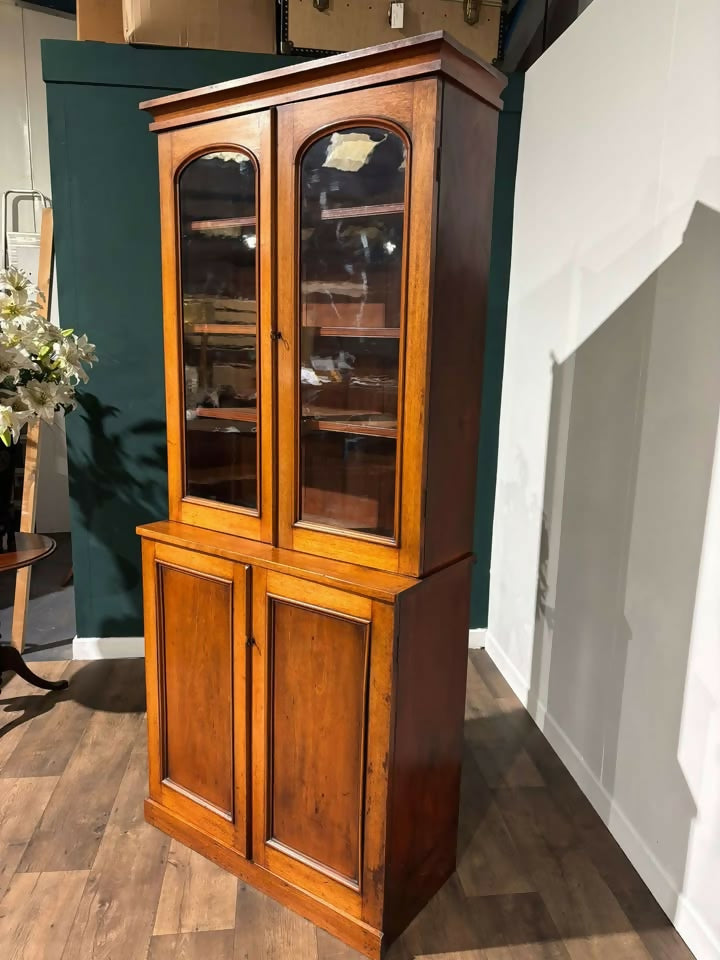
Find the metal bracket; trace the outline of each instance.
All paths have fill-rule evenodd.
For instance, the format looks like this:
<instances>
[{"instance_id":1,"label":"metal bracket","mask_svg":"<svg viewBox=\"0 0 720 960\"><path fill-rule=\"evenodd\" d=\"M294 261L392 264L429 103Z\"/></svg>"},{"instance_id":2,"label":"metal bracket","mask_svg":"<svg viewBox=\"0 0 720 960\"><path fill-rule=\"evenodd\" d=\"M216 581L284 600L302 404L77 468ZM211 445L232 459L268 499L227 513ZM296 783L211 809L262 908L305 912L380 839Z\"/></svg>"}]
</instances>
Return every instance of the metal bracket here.
<instances>
[{"instance_id":1,"label":"metal bracket","mask_svg":"<svg viewBox=\"0 0 720 960\"><path fill-rule=\"evenodd\" d=\"M32 198L34 202L40 201L43 207L50 207L51 205L49 198L40 192L32 190L20 189L22 190L7 190L2 195L2 207L0 217L0 269L5 270L9 265L9 261L8 226L9 222L8 211L11 197L15 197Z\"/></svg>"},{"instance_id":2,"label":"metal bracket","mask_svg":"<svg viewBox=\"0 0 720 960\"><path fill-rule=\"evenodd\" d=\"M464 19L467 24L472 25L478 23L480 16L480 4L481 0L464 0Z\"/></svg>"},{"instance_id":3,"label":"metal bracket","mask_svg":"<svg viewBox=\"0 0 720 960\"><path fill-rule=\"evenodd\" d=\"M324 11L328 9L329 5L329 0L313 0L313 7L319 11Z\"/></svg>"}]
</instances>

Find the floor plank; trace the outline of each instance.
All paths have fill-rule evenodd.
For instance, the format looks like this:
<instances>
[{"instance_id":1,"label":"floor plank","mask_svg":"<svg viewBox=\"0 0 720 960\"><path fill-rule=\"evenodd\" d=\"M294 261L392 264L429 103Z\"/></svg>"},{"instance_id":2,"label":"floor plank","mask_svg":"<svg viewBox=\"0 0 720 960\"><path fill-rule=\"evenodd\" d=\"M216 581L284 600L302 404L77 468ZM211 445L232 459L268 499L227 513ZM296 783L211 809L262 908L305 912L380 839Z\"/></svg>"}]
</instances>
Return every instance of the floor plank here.
<instances>
[{"instance_id":1,"label":"floor plank","mask_svg":"<svg viewBox=\"0 0 720 960\"><path fill-rule=\"evenodd\" d=\"M141 715L133 713L94 712L90 719L59 781L39 826L27 848L18 870L25 872L67 869L89 869L93 864L133 746L143 736L145 724Z\"/></svg>"},{"instance_id":2,"label":"floor plank","mask_svg":"<svg viewBox=\"0 0 720 960\"><path fill-rule=\"evenodd\" d=\"M469 897L492 896L503 894L516 894L533 892L535 888L527 874L521 857L512 839L496 802L492 799L471 841L458 858L457 872L465 895Z\"/></svg>"},{"instance_id":3,"label":"floor plank","mask_svg":"<svg viewBox=\"0 0 720 960\"><path fill-rule=\"evenodd\" d=\"M4 895L10 882L58 781L58 777L28 778L6 779L0 783L0 901Z\"/></svg>"},{"instance_id":4,"label":"floor plank","mask_svg":"<svg viewBox=\"0 0 720 960\"><path fill-rule=\"evenodd\" d=\"M146 823L143 817L143 798L146 790L147 772L144 744L141 739L132 753L117 794L100 847L70 932L63 960L127 960L145 957L153 927L169 846L169 839Z\"/></svg>"},{"instance_id":5,"label":"floor plank","mask_svg":"<svg viewBox=\"0 0 720 960\"><path fill-rule=\"evenodd\" d=\"M410 958L435 958L438 954L449 960L487 960L484 945L478 936L475 928L470 901L466 898L457 874L451 877L420 914L411 924L392 949L391 960Z\"/></svg>"},{"instance_id":6,"label":"floor plank","mask_svg":"<svg viewBox=\"0 0 720 960\"><path fill-rule=\"evenodd\" d=\"M60 871L48 873L35 873L15 874L0 905L0 939L3 960L61 960L71 925L87 879L87 871Z\"/></svg>"},{"instance_id":7,"label":"floor plank","mask_svg":"<svg viewBox=\"0 0 720 960\"><path fill-rule=\"evenodd\" d=\"M0 693L0 776L3 776L5 765L24 737L34 725L35 719L46 712L54 710L57 699L63 693L51 692L41 692L13 674L4 674L10 678ZM61 679L69 667L67 660L37 664L39 674L51 680ZM29 776L23 769L20 776Z\"/></svg>"},{"instance_id":8,"label":"floor plank","mask_svg":"<svg viewBox=\"0 0 720 960\"><path fill-rule=\"evenodd\" d=\"M268 899L264 894L241 881L238 881L235 929L234 960L254 960L254 958L264 956L265 941L264 918Z\"/></svg>"},{"instance_id":9,"label":"floor plank","mask_svg":"<svg viewBox=\"0 0 720 960\"><path fill-rule=\"evenodd\" d=\"M233 954L234 946L234 930L225 930L152 936L146 960L234 960Z\"/></svg>"},{"instance_id":10,"label":"floor plank","mask_svg":"<svg viewBox=\"0 0 720 960\"><path fill-rule=\"evenodd\" d=\"M153 934L158 935L234 929L237 893L237 878L173 839L170 847Z\"/></svg>"},{"instance_id":11,"label":"floor plank","mask_svg":"<svg viewBox=\"0 0 720 960\"><path fill-rule=\"evenodd\" d=\"M317 928L317 946L318 960L363 960L363 955L320 928Z\"/></svg>"},{"instance_id":12,"label":"floor plank","mask_svg":"<svg viewBox=\"0 0 720 960\"><path fill-rule=\"evenodd\" d=\"M264 960L318 960L317 932L313 924L266 896L243 883L238 883L234 960L255 960L260 957Z\"/></svg>"},{"instance_id":13,"label":"floor plank","mask_svg":"<svg viewBox=\"0 0 720 960\"><path fill-rule=\"evenodd\" d=\"M73 684L72 692L68 690L39 695L47 709L35 716L27 731L8 758L0 775L4 777L15 777L21 775L26 777L55 776L63 772L83 733L93 713L92 707L82 702L101 678L96 676L97 671L88 672L86 664L75 662L69 664L61 675ZM43 666L41 673L47 674Z\"/></svg>"},{"instance_id":14,"label":"floor plank","mask_svg":"<svg viewBox=\"0 0 720 960\"><path fill-rule=\"evenodd\" d=\"M476 898L472 904L473 921L480 940L484 943L488 960L570 960L570 956L559 932L548 912L541 895L537 893L518 894Z\"/></svg>"}]
</instances>

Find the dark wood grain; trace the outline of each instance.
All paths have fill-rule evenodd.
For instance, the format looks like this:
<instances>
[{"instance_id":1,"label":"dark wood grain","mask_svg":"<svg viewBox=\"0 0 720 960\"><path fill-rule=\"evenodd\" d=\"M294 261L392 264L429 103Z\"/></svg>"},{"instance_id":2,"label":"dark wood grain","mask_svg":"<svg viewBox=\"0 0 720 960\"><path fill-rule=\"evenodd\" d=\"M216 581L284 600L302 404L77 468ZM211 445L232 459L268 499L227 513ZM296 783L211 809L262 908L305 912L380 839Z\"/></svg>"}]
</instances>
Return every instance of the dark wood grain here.
<instances>
[{"instance_id":1,"label":"dark wood grain","mask_svg":"<svg viewBox=\"0 0 720 960\"><path fill-rule=\"evenodd\" d=\"M163 626L161 659L164 666L165 739L166 747L165 778L222 811L232 815L233 803L232 656L232 582L216 580L163 564L160 568L160 582Z\"/></svg>"},{"instance_id":2,"label":"dark wood grain","mask_svg":"<svg viewBox=\"0 0 720 960\"><path fill-rule=\"evenodd\" d=\"M411 578L362 567L356 564L287 550L180 523L160 521L137 528L144 540L180 546L197 553L221 557L235 562L250 563L259 568L282 573L288 573L308 581L337 588L387 602L393 602L396 596L414 584Z\"/></svg>"},{"instance_id":3,"label":"dark wood grain","mask_svg":"<svg viewBox=\"0 0 720 960\"><path fill-rule=\"evenodd\" d=\"M0 573L17 570L34 563L52 554L56 546L55 541L50 537L38 534L21 532L15 534L15 548L0 552Z\"/></svg>"},{"instance_id":4,"label":"dark wood grain","mask_svg":"<svg viewBox=\"0 0 720 960\"><path fill-rule=\"evenodd\" d=\"M270 787L272 810L271 839L312 860L359 886L364 772L364 745L367 722L367 679L369 632L366 624L280 600L272 600L271 612L273 656L271 700L272 769Z\"/></svg>"},{"instance_id":5,"label":"dark wood grain","mask_svg":"<svg viewBox=\"0 0 720 960\"><path fill-rule=\"evenodd\" d=\"M358 87L437 75L452 77L481 100L496 108L500 107L500 94L507 82L504 76L441 30L298 65L145 102L139 107L150 112L155 120L151 127L158 130L259 109L282 103L326 95Z\"/></svg>"},{"instance_id":6,"label":"dark wood grain","mask_svg":"<svg viewBox=\"0 0 720 960\"><path fill-rule=\"evenodd\" d=\"M248 706L246 695L247 642L250 630L247 584L250 573L246 565L164 544L143 542L143 564L149 747L150 795L183 817L192 819L244 854L247 846L247 769Z\"/></svg>"},{"instance_id":7,"label":"dark wood grain","mask_svg":"<svg viewBox=\"0 0 720 960\"><path fill-rule=\"evenodd\" d=\"M384 928L392 941L455 870L463 740L463 720L467 665L468 605L470 585L470 562L464 561L426 579L400 599L394 740L389 765L389 820L387 866L387 886Z\"/></svg>"},{"instance_id":8,"label":"dark wood grain","mask_svg":"<svg viewBox=\"0 0 720 960\"><path fill-rule=\"evenodd\" d=\"M442 145L440 157L438 214L436 244L442 254L435 259L431 315L430 356L425 524L423 571L436 569L472 551L475 486L485 332L485 320L492 220L497 112L478 109L473 97L452 83L445 82L442 95ZM466 185L473 184L470 202Z\"/></svg>"}]
</instances>

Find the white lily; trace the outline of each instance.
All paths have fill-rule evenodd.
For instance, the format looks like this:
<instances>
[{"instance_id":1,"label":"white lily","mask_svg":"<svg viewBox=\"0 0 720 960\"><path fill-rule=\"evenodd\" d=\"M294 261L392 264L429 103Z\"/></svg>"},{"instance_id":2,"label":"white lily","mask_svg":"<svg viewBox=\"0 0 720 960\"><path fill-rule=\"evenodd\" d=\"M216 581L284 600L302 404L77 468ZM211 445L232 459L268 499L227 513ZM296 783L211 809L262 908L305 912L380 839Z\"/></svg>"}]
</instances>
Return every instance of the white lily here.
<instances>
[{"instance_id":1,"label":"white lily","mask_svg":"<svg viewBox=\"0 0 720 960\"><path fill-rule=\"evenodd\" d=\"M10 446L10 439L13 443L17 443L20 433L28 418L27 411L17 410L10 406L4 404L0 404L0 439L6 446Z\"/></svg>"},{"instance_id":2,"label":"white lily","mask_svg":"<svg viewBox=\"0 0 720 960\"><path fill-rule=\"evenodd\" d=\"M21 402L25 405L32 415L49 423L53 422L57 408L66 405L72 405L74 401L74 391L71 386L63 383L54 383L43 381L32 380L26 385L17 385L17 395Z\"/></svg>"},{"instance_id":3,"label":"white lily","mask_svg":"<svg viewBox=\"0 0 720 960\"><path fill-rule=\"evenodd\" d=\"M39 293L22 272L12 268L0 272L0 440L6 444L17 441L22 426L29 420L40 418L51 423L60 409L70 410L75 404L75 390L78 383L88 379L85 366L91 366L97 359L94 346L85 335L78 337L70 330L61 330L45 318L38 302Z\"/></svg>"}]
</instances>

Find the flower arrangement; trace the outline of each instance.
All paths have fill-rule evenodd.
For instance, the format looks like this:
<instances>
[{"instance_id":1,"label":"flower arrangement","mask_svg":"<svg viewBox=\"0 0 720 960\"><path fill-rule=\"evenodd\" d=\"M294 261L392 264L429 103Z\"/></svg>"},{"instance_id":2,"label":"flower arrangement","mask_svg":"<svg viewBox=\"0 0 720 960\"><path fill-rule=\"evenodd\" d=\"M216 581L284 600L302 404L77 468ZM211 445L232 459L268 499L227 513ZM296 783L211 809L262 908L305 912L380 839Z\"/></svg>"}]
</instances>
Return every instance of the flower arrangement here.
<instances>
[{"instance_id":1,"label":"flower arrangement","mask_svg":"<svg viewBox=\"0 0 720 960\"><path fill-rule=\"evenodd\" d=\"M25 274L14 268L0 272L0 440L7 446L17 442L22 428L27 422L39 418L51 424L59 411L68 412L75 406L75 390L79 382L88 382L86 368L96 361L95 348L84 335L78 337L72 329L61 329L42 316L39 299L41 295Z\"/></svg>"}]
</instances>

